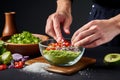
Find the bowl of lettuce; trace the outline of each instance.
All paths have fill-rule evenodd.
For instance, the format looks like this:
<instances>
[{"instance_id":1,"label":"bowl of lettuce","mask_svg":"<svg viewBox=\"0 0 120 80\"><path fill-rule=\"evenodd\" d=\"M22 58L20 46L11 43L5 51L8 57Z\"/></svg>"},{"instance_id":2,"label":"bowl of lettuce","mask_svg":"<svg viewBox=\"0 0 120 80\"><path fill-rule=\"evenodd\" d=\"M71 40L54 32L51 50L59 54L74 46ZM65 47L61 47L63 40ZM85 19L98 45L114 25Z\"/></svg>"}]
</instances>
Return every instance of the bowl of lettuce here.
<instances>
[{"instance_id":1,"label":"bowl of lettuce","mask_svg":"<svg viewBox=\"0 0 120 80\"><path fill-rule=\"evenodd\" d=\"M37 34L30 33L29 31L22 31L24 32L14 34L10 36L5 36L0 39L4 41L6 45L6 49L10 51L12 52L10 53L19 53L26 56L30 56L35 55L40 53L39 48L38 42L39 44L39 42L47 40L49 38L45 35Z\"/></svg>"}]
</instances>

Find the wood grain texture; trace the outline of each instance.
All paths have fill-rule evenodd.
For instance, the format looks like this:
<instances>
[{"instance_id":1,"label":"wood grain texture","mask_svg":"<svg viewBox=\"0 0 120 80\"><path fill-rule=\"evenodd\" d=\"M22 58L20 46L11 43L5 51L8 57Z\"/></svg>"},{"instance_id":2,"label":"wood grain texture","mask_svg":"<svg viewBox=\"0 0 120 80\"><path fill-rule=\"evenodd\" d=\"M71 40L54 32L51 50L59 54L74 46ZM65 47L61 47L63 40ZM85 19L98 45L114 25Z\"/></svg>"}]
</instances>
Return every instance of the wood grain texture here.
<instances>
[{"instance_id":1,"label":"wood grain texture","mask_svg":"<svg viewBox=\"0 0 120 80\"><path fill-rule=\"evenodd\" d=\"M45 69L48 71L57 73L69 75L79 71L80 70L87 67L88 66L92 64L96 63L96 59L87 57L82 57L80 61L74 65L72 66L65 66L67 67L62 66L64 67L52 65L49 67ZM36 57L38 58L31 59L25 62L26 65L29 65L33 63L38 62L48 63L49 65L49 62L42 57Z\"/></svg>"}]
</instances>

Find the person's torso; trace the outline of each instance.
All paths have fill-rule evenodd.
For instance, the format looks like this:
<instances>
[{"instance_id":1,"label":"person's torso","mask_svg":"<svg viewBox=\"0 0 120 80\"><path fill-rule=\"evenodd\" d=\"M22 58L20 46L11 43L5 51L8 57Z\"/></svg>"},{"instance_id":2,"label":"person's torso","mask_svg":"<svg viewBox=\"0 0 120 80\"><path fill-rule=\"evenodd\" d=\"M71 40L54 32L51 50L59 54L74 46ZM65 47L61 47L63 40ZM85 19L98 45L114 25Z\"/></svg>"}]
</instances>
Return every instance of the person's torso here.
<instances>
[{"instance_id":1,"label":"person's torso","mask_svg":"<svg viewBox=\"0 0 120 80\"><path fill-rule=\"evenodd\" d=\"M99 5L108 7L113 8L120 8L120 0L92 0L93 2L99 4Z\"/></svg>"}]
</instances>

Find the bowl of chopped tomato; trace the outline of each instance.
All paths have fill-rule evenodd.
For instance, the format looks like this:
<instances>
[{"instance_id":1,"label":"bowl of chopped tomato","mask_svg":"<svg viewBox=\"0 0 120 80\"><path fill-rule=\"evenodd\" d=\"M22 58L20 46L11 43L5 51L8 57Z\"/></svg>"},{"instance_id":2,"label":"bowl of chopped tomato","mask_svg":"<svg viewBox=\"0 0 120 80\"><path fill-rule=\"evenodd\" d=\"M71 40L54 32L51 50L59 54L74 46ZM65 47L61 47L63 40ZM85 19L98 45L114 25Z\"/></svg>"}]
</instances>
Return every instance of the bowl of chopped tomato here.
<instances>
[{"instance_id":1,"label":"bowl of chopped tomato","mask_svg":"<svg viewBox=\"0 0 120 80\"><path fill-rule=\"evenodd\" d=\"M71 66L75 64L80 60L84 53L85 49L86 48L80 47L76 47L71 45L70 39L66 39L59 42L55 42L57 41L53 39L48 39L47 41L43 41L39 43L39 47L41 54L50 64L58 66Z\"/></svg>"}]
</instances>

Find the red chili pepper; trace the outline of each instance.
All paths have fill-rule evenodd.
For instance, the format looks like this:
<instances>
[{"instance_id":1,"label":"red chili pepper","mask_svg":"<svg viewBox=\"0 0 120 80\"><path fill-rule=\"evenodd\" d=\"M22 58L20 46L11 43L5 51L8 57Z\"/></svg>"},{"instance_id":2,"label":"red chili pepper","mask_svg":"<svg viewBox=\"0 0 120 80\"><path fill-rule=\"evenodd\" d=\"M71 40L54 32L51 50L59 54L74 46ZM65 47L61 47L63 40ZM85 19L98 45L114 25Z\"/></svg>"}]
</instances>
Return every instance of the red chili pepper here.
<instances>
[{"instance_id":1,"label":"red chili pepper","mask_svg":"<svg viewBox=\"0 0 120 80\"><path fill-rule=\"evenodd\" d=\"M7 69L7 65L5 64L1 64L0 66L0 70L4 70Z\"/></svg>"}]
</instances>

